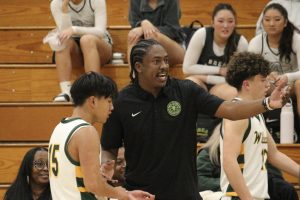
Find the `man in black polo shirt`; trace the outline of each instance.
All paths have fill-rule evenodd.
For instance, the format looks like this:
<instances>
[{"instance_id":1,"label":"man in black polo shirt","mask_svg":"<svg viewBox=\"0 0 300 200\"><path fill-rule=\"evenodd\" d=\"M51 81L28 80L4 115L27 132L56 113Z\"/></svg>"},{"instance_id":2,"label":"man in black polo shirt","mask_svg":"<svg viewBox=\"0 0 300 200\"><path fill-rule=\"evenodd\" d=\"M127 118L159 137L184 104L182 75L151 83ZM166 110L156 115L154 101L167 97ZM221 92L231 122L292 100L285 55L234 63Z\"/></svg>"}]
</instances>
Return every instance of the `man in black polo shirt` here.
<instances>
[{"instance_id":1,"label":"man in black polo shirt","mask_svg":"<svg viewBox=\"0 0 300 200\"><path fill-rule=\"evenodd\" d=\"M141 40L132 49L130 57L131 69L130 76L132 80L132 84L122 90L114 103L114 110L104 127L101 139L102 151L102 163L116 158L118 149L124 143L125 147L126 171L125 175L126 179L124 187L130 190L141 189L156 195L156 200L196 200L201 199L197 190L196 157L196 124L197 114L201 112L208 115L227 118L234 120L249 117L265 111L267 107L278 108L282 106L283 102L280 96L282 86L278 87L271 97L269 102L263 101L266 106L262 105L262 100L247 102L224 102L223 100L209 94L205 90L188 80L178 80L169 77L168 55L163 47L154 40Z\"/></svg>"}]
</instances>

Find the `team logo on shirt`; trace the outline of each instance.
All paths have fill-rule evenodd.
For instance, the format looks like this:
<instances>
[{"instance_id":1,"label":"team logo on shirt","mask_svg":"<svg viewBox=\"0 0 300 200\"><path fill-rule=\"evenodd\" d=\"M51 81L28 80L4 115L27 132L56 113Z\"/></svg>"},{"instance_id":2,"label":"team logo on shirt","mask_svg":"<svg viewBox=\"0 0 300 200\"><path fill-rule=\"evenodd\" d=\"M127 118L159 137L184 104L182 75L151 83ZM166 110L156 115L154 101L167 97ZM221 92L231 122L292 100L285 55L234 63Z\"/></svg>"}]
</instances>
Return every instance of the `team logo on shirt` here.
<instances>
[{"instance_id":1,"label":"team logo on shirt","mask_svg":"<svg viewBox=\"0 0 300 200\"><path fill-rule=\"evenodd\" d=\"M180 114L181 110L181 106L179 102L175 101L170 101L172 102L169 102L167 106L167 110L168 114L174 117L174 116L178 116Z\"/></svg>"}]
</instances>

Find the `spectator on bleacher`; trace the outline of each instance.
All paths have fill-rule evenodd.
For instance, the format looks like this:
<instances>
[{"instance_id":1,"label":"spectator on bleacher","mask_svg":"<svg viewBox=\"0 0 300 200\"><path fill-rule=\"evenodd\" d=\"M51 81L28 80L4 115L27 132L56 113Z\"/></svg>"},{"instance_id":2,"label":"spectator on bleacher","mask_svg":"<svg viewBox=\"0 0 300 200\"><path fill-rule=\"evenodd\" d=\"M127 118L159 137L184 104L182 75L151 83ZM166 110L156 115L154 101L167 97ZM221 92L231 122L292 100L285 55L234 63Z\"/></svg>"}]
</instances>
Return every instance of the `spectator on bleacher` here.
<instances>
[{"instance_id":1,"label":"spectator on bleacher","mask_svg":"<svg viewBox=\"0 0 300 200\"><path fill-rule=\"evenodd\" d=\"M29 150L25 155L23 159L16 178L12 185L8 189L4 197L4 200L52 200L51 195L49 182L48 161L48 150L43 147L36 147Z\"/></svg>"},{"instance_id":2,"label":"spectator on bleacher","mask_svg":"<svg viewBox=\"0 0 300 200\"><path fill-rule=\"evenodd\" d=\"M104 124L113 109L112 98L117 92L117 88L114 82L109 78L95 72L88 72L83 75L74 82L71 88L71 93L75 107L71 116L62 120L55 128L51 136L49 143L49 158L52 158L49 164L50 168L49 172L51 191L53 199L79 200L82 199L96 200L96 195L100 197L105 196L123 200L153 200L154 198L148 193L141 191L127 191L121 187L113 187L108 184L100 171L100 162L99 158L100 152L100 139L98 133L93 124L98 123Z\"/></svg>"},{"instance_id":3,"label":"spectator on bleacher","mask_svg":"<svg viewBox=\"0 0 300 200\"><path fill-rule=\"evenodd\" d=\"M118 153L116 162L115 163L114 173L113 176L113 180L115 180L118 182L112 184L115 186L122 186L124 185L125 177L125 173L126 163L124 155L125 151L125 149L126 148L122 147L118 149Z\"/></svg>"},{"instance_id":4,"label":"spectator on bleacher","mask_svg":"<svg viewBox=\"0 0 300 200\"><path fill-rule=\"evenodd\" d=\"M232 99L237 93L236 89L227 84L224 77L227 71L226 64L229 60L230 56L235 52L240 52L247 51L248 43L244 36L241 35L236 32L236 12L230 4L221 3L214 7L212 15L212 26L202 28L196 31L191 39L184 58L183 67L183 73L188 75L187 79L190 79L211 93L226 100Z\"/></svg>"},{"instance_id":5,"label":"spectator on bleacher","mask_svg":"<svg viewBox=\"0 0 300 200\"><path fill-rule=\"evenodd\" d=\"M288 14L288 17L289 21L293 23L299 30L300 28L300 0L270 0L266 6L270 5L268 4L276 3L280 4L287 10ZM258 20L256 24L256 35L260 34L264 32L263 23L263 13L261 13Z\"/></svg>"},{"instance_id":6,"label":"spectator on bleacher","mask_svg":"<svg viewBox=\"0 0 300 200\"><path fill-rule=\"evenodd\" d=\"M209 139L201 148L198 153L197 158L197 166L198 186L198 190L204 199L205 197L219 196L221 191L220 184L221 165L220 160L220 129L221 125L220 124L215 128L213 133ZM276 168L267 163L268 179L268 191L271 200L298 200L298 196L296 191L293 185L284 180L280 171ZM205 192L207 191L213 191L211 192ZM220 199L219 197L214 199Z\"/></svg>"},{"instance_id":7,"label":"spectator on bleacher","mask_svg":"<svg viewBox=\"0 0 300 200\"><path fill-rule=\"evenodd\" d=\"M297 106L298 120L300 115L300 32L288 19L288 14L285 8L281 5L276 3L272 3L265 8L263 12L263 20L262 22L265 32L262 33L256 36L251 40L249 44L248 51L260 54L267 60L272 63L271 68L272 72L270 77L274 82L279 79L294 86L293 87L294 96L297 98ZM294 124L298 125L300 124L300 120ZM279 120L279 113L277 117Z\"/></svg>"},{"instance_id":8,"label":"spectator on bleacher","mask_svg":"<svg viewBox=\"0 0 300 200\"><path fill-rule=\"evenodd\" d=\"M177 64L182 64L185 51L184 44L184 36L181 30L180 23L179 21L181 16L180 5L179 0L163 0L165 1L157 0L130 0L129 11L129 21L132 28L128 35L128 50L127 52L129 61L131 48L141 39L154 39L161 43L168 53L169 57L169 62L171 66Z\"/></svg>"},{"instance_id":9,"label":"spectator on bleacher","mask_svg":"<svg viewBox=\"0 0 300 200\"><path fill-rule=\"evenodd\" d=\"M53 99L57 102L63 102L70 101L71 75L72 67L80 67L84 66L85 72L93 71L100 73L100 67L110 61L112 54L112 40L106 28L107 24L106 5L105 0L53 0L51 3L51 11L57 27L59 31L59 39L64 48L55 52L55 59L60 85L61 93Z\"/></svg>"},{"instance_id":10,"label":"spectator on bleacher","mask_svg":"<svg viewBox=\"0 0 300 200\"><path fill-rule=\"evenodd\" d=\"M101 138L102 156L102 163L116 159L118 149L124 144L126 165L125 180L125 189L143 189L152 193L160 200L196 200L200 199L197 187L196 162L196 139L195 126L197 114L201 112L208 115L213 115L237 120L258 114L265 111L261 100L240 103L232 102L225 102L221 99L210 94L190 80L179 80L169 77L168 53L163 46L154 40L141 40L132 48L130 57L131 69L130 75L132 83L121 91L114 102L114 110L104 126ZM286 96L280 90L284 84L276 88L271 96L270 103L272 108L282 107L282 102Z\"/></svg>"},{"instance_id":11,"label":"spectator on bleacher","mask_svg":"<svg viewBox=\"0 0 300 200\"><path fill-rule=\"evenodd\" d=\"M266 127L264 121L263 116L260 114L250 118L236 121L223 119L222 126L220 133L220 153L221 169L220 184L222 192L226 197L221 200L232 199L269 199L268 188L268 174L267 161L275 167L286 172L291 175L300 178L299 170L300 166L294 161L283 153L279 152L273 139ZM233 101L239 102L256 100L260 99L266 95L269 87L269 83L267 77L270 72L270 65L268 61L264 59L261 55L248 52L243 52L232 56L227 66L228 68L226 79L227 82L238 90L238 95ZM263 103L267 110L273 109L269 104L269 97L267 97Z\"/></svg>"}]
</instances>

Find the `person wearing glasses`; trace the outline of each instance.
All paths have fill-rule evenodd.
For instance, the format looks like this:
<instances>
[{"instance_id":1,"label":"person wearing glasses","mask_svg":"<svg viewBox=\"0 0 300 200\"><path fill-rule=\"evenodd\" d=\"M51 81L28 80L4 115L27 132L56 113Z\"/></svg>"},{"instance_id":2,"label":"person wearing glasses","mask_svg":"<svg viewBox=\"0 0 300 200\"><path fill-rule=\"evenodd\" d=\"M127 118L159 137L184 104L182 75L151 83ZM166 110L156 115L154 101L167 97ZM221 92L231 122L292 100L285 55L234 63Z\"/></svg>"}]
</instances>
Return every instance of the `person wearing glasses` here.
<instances>
[{"instance_id":1,"label":"person wearing glasses","mask_svg":"<svg viewBox=\"0 0 300 200\"><path fill-rule=\"evenodd\" d=\"M52 200L49 181L48 162L48 150L43 147L36 147L29 150L25 155L23 159L15 181L13 182L5 194L4 200L16 200L14 199L23 200Z\"/></svg>"}]
</instances>

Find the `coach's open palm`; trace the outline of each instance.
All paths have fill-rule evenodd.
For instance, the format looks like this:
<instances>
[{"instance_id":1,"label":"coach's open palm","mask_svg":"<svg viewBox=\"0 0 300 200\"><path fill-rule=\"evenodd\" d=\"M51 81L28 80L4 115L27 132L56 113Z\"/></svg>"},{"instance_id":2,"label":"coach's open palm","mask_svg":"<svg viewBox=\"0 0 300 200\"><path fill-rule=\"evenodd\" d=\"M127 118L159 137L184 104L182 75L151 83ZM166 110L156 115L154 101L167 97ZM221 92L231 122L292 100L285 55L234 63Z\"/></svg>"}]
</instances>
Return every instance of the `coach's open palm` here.
<instances>
[{"instance_id":1,"label":"coach's open palm","mask_svg":"<svg viewBox=\"0 0 300 200\"><path fill-rule=\"evenodd\" d=\"M128 194L128 198L129 196L128 200L154 200L155 198L155 196L150 194L150 193L139 190L135 190L133 191L129 191Z\"/></svg>"},{"instance_id":2,"label":"coach's open palm","mask_svg":"<svg viewBox=\"0 0 300 200\"><path fill-rule=\"evenodd\" d=\"M273 109L275 109L280 108L284 106L288 100L290 95L290 87L287 86L285 82L280 82L278 86L274 89L270 96L269 103L270 107Z\"/></svg>"}]
</instances>

